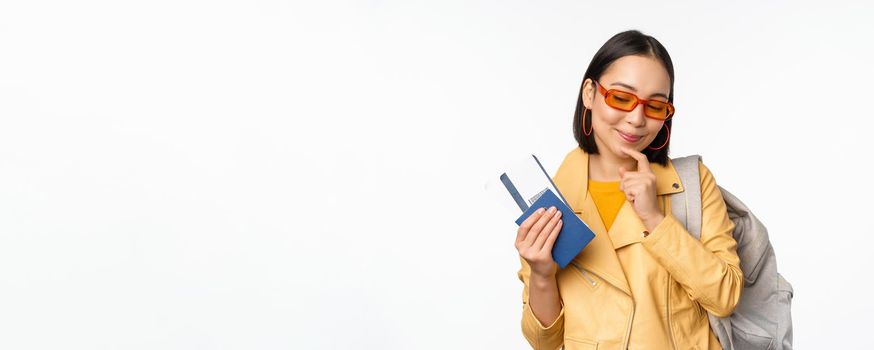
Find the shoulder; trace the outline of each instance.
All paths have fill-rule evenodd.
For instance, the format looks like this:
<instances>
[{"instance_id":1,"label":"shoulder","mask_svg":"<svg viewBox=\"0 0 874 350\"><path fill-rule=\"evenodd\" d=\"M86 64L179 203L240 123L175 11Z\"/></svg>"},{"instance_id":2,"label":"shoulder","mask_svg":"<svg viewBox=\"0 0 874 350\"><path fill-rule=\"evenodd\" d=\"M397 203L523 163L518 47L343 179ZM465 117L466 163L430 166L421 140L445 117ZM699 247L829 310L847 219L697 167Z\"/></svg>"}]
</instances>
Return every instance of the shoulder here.
<instances>
[{"instance_id":1,"label":"shoulder","mask_svg":"<svg viewBox=\"0 0 874 350\"><path fill-rule=\"evenodd\" d=\"M716 185L716 177L712 170L704 163L702 159L699 158L699 168L700 178L703 186L707 185L715 187Z\"/></svg>"},{"instance_id":2,"label":"shoulder","mask_svg":"<svg viewBox=\"0 0 874 350\"><path fill-rule=\"evenodd\" d=\"M717 183L716 178L710 168L699 158L698 166L699 172L699 176L702 199L706 201L709 199L715 201L722 202L721 191Z\"/></svg>"},{"instance_id":3,"label":"shoulder","mask_svg":"<svg viewBox=\"0 0 874 350\"><path fill-rule=\"evenodd\" d=\"M554 177L562 177L562 174L574 174L570 176L578 176L579 170L585 167L587 162L587 155L580 147L576 147L566 153L558 168Z\"/></svg>"},{"instance_id":4,"label":"shoulder","mask_svg":"<svg viewBox=\"0 0 874 350\"><path fill-rule=\"evenodd\" d=\"M579 160L587 156L587 154L581 147L577 146L576 146L571 149L565 154L563 162L565 162L573 160Z\"/></svg>"},{"instance_id":5,"label":"shoulder","mask_svg":"<svg viewBox=\"0 0 874 350\"><path fill-rule=\"evenodd\" d=\"M708 166L704 164L703 159L699 157L698 162L699 173L700 173L702 179L706 177L712 178L713 177L713 173L712 172Z\"/></svg>"}]
</instances>

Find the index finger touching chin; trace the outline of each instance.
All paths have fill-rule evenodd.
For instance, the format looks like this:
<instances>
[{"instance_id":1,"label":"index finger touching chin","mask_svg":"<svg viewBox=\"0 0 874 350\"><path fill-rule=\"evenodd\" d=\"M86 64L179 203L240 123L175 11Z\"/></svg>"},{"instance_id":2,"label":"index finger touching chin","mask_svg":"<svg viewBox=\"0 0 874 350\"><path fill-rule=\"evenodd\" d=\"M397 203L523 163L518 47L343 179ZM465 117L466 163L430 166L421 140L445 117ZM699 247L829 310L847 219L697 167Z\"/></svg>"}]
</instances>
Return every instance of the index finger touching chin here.
<instances>
[{"instance_id":1,"label":"index finger touching chin","mask_svg":"<svg viewBox=\"0 0 874 350\"><path fill-rule=\"evenodd\" d=\"M633 158L638 161L638 167L637 171L646 171L650 170L649 162L646 155L636 150L626 147L622 147L621 150Z\"/></svg>"}]
</instances>

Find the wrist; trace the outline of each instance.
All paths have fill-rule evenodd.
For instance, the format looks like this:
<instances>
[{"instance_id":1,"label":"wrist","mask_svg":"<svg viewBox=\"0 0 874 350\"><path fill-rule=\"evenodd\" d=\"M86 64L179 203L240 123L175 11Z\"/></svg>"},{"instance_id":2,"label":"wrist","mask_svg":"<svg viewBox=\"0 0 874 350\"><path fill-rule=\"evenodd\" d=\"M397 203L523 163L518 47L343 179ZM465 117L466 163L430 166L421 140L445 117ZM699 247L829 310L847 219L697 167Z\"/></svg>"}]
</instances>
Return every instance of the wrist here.
<instances>
[{"instance_id":1,"label":"wrist","mask_svg":"<svg viewBox=\"0 0 874 350\"><path fill-rule=\"evenodd\" d=\"M539 287L546 286L555 281L555 274L550 274L538 273L532 272L530 278L530 282L532 286Z\"/></svg>"},{"instance_id":2,"label":"wrist","mask_svg":"<svg viewBox=\"0 0 874 350\"><path fill-rule=\"evenodd\" d=\"M654 231L655 227L659 224L665 219L665 215L660 213L659 214L653 217L643 220L643 222L645 226L648 231Z\"/></svg>"}]
</instances>

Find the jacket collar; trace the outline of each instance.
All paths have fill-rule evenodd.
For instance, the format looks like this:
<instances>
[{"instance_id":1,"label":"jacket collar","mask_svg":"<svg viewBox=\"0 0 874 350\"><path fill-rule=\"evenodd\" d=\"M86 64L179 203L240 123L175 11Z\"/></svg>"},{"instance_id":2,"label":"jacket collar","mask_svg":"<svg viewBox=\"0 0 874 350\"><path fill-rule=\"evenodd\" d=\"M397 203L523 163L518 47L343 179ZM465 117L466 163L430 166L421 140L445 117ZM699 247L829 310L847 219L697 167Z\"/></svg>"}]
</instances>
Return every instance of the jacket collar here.
<instances>
[{"instance_id":1,"label":"jacket collar","mask_svg":"<svg viewBox=\"0 0 874 350\"><path fill-rule=\"evenodd\" d=\"M566 156L554 177L555 185L567 201L569 205L591 229L595 233L595 237L575 259L583 266L630 295L630 289L615 250L639 241L642 237L641 233L645 228L630 203L625 202L616 217L613 224L608 232L587 189L589 174L589 154L579 147L575 147ZM656 177L656 191L660 201L666 195L682 192L684 188L670 159L665 167L656 163L649 164Z\"/></svg>"}]
</instances>

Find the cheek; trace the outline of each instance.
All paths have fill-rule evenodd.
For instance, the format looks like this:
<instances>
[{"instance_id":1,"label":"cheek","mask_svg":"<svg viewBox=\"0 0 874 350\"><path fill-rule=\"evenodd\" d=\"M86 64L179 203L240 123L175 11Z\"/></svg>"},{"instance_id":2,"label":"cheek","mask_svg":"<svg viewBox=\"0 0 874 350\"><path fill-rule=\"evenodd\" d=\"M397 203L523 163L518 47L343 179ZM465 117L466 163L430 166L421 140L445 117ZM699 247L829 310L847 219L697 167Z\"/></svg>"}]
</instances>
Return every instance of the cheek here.
<instances>
[{"instance_id":1,"label":"cheek","mask_svg":"<svg viewBox=\"0 0 874 350\"><path fill-rule=\"evenodd\" d=\"M623 112L614 109L607 106L601 106L601 108L596 109L594 119L596 124L595 127L601 129L611 127L623 119Z\"/></svg>"},{"instance_id":2,"label":"cheek","mask_svg":"<svg viewBox=\"0 0 874 350\"><path fill-rule=\"evenodd\" d=\"M657 122L655 123L651 123L651 125L647 125L648 133L648 139L651 141L658 137L665 137L663 136L665 135L659 136L659 133L664 133L664 131L662 131L664 123L662 122Z\"/></svg>"}]
</instances>

